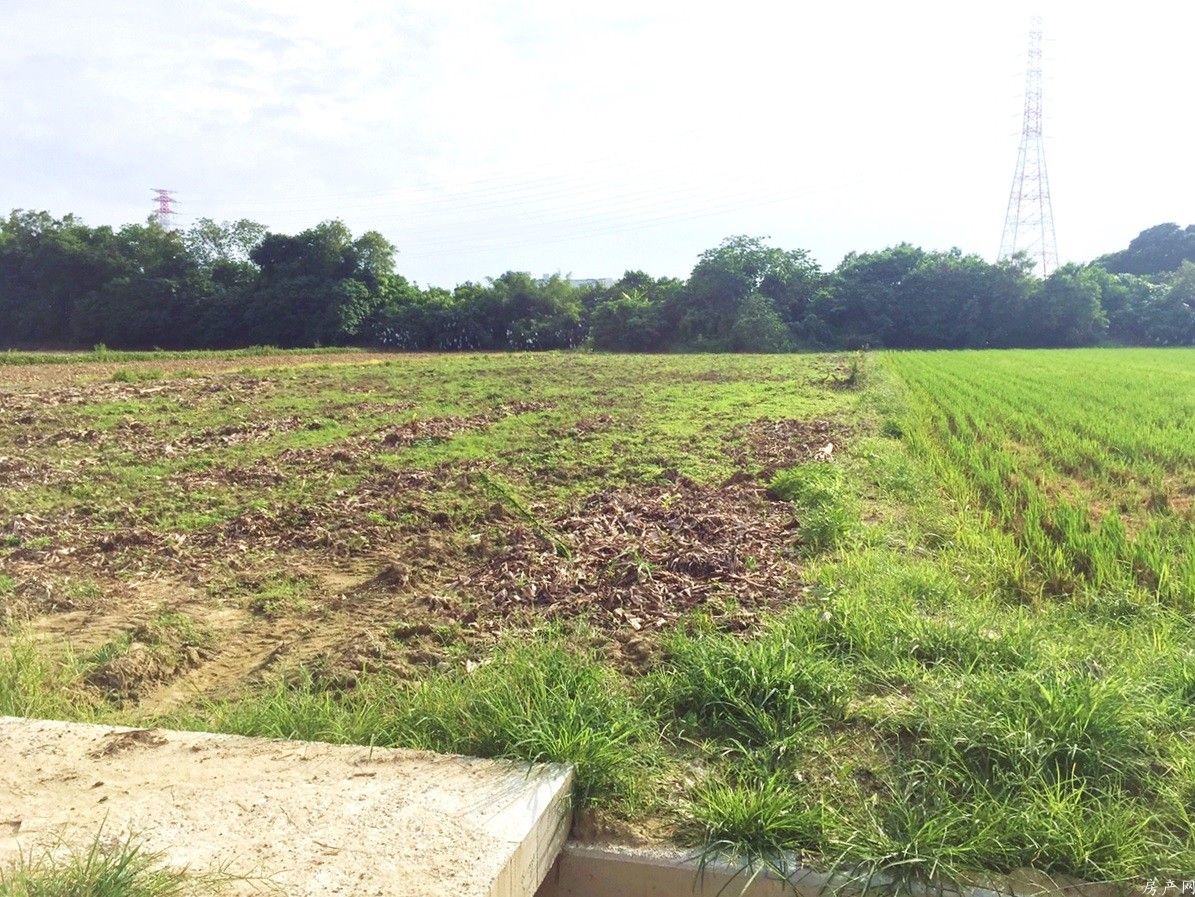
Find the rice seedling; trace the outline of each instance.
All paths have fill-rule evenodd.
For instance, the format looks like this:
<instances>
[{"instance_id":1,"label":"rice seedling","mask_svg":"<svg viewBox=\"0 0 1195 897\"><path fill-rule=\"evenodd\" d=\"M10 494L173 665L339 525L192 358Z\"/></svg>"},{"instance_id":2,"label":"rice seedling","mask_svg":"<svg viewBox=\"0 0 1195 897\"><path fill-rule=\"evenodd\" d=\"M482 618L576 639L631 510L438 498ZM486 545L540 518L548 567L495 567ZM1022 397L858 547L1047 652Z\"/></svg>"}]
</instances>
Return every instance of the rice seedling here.
<instances>
[{"instance_id":1,"label":"rice seedling","mask_svg":"<svg viewBox=\"0 0 1195 897\"><path fill-rule=\"evenodd\" d=\"M1195 600L1195 529L1191 524L1191 498L1195 485L1195 369L1186 350L1109 352L1103 349L1068 352L906 353L886 359L906 384L912 425L906 438L912 450L927 460L955 498L984 507L995 524L1012 533L1029 562L1019 584L1026 596L1063 596L1128 588L1186 608Z\"/></svg>"}]
</instances>

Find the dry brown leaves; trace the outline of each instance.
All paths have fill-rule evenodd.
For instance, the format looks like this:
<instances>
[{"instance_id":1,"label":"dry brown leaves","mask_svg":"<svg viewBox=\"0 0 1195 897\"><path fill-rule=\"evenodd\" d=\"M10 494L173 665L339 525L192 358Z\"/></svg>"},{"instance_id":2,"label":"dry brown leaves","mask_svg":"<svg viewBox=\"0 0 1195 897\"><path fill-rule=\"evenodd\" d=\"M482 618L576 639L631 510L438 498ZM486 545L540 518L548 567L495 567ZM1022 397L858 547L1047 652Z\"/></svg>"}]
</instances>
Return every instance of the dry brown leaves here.
<instances>
[{"instance_id":1,"label":"dry brown leaves","mask_svg":"<svg viewBox=\"0 0 1195 897\"><path fill-rule=\"evenodd\" d=\"M424 441L443 441L465 433L481 430L490 425L493 419L490 415L474 415L467 417L452 417L416 418L388 429L381 438L381 445L388 448L405 446Z\"/></svg>"},{"instance_id":2,"label":"dry brown leaves","mask_svg":"<svg viewBox=\"0 0 1195 897\"><path fill-rule=\"evenodd\" d=\"M459 418L428 418L321 447L292 449L237 467L185 472L170 480L180 490L235 484L257 489L300 479L327 480L345 472L363 477L348 489L304 489L310 497L249 510L229 520L190 532L161 532L142 525L136 508L108 508L101 517L81 505L50 516L20 514L10 517L4 530L19 545L7 559L34 569L60 574L81 567L105 573L141 572L202 580L206 570L274 555L337 562L346 558L389 557L435 569L417 580L377 582L376 589L421 600L448 595L444 615L468 614L480 624L495 626L512 615L589 616L606 629L629 634L661 627L695 607L733 603L751 611L793 600L798 591L794 519L789 504L769 501L758 474L817 458L829 443L838 448L850 430L828 420L759 420L727 438L742 473L721 485L703 485L681 478L663 484L603 490L567 508L533 508L535 523L498 502L466 529L445 512L447 497L477 495L476 462L456 462L428 470L387 468L378 458L379 446L455 436L513 414L543 410L547 404L527 402L497 406L490 414ZM305 424L299 417L231 427L196 434L195 440L245 440ZM600 414L571 425L577 436L612 425L613 418ZM24 471L24 464L0 457L0 470ZM458 549L472 538L472 550Z\"/></svg>"},{"instance_id":3,"label":"dry brown leaves","mask_svg":"<svg viewBox=\"0 0 1195 897\"><path fill-rule=\"evenodd\" d=\"M825 419L811 420L787 419L760 419L744 427L737 428L728 439L733 443L728 452L740 468L757 468L761 476L768 477L780 469L815 460L826 460L840 450L851 431L846 425Z\"/></svg>"},{"instance_id":4,"label":"dry brown leaves","mask_svg":"<svg viewBox=\"0 0 1195 897\"><path fill-rule=\"evenodd\" d=\"M35 485L49 485L60 480L63 475L58 469L42 461L35 459L0 455L0 485L5 487Z\"/></svg>"},{"instance_id":5,"label":"dry brown leaves","mask_svg":"<svg viewBox=\"0 0 1195 897\"><path fill-rule=\"evenodd\" d=\"M592 434L606 431L614 424L615 420L613 416L608 414L600 414L577 419L571 426L559 431L562 436L573 439L584 439Z\"/></svg>"},{"instance_id":6,"label":"dry brown leaves","mask_svg":"<svg viewBox=\"0 0 1195 897\"><path fill-rule=\"evenodd\" d=\"M553 616L594 615L598 623L636 630L663 625L689 609L720 599L732 598L749 608L786 601L798 579L793 550L793 520L789 506L770 502L759 488L742 483L713 488L682 479L671 484L631 490L607 490L590 497L571 513L545 525L565 549L525 526L514 526L491 537L483 545L477 565L455 579L452 585L501 613L534 608Z\"/></svg>"},{"instance_id":7,"label":"dry brown leaves","mask_svg":"<svg viewBox=\"0 0 1195 897\"><path fill-rule=\"evenodd\" d=\"M355 402L344 409L346 416L357 417L380 415L398 414L411 411L416 407L416 403L409 401L369 401L367 402Z\"/></svg>"},{"instance_id":8,"label":"dry brown leaves","mask_svg":"<svg viewBox=\"0 0 1195 897\"><path fill-rule=\"evenodd\" d=\"M219 490L231 487L256 490L270 489L287 482L327 480L339 474L380 472L386 468L377 460L376 443L370 438L357 436L324 446L285 449L274 455L258 458L232 466L216 465L199 470L190 470L170 476L167 481L174 487L184 491L201 490Z\"/></svg>"},{"instance_id":9,"label":"dry brown leaves","mask_svg":"<svg viewBox=\"0 0 1195 897\"><path fill-rule=\"evenodd\" d=\"M337 558L368 551L392 540L393 532L392 522L403 519L408 530L418 527L418 520L426 526L444 525L448 520L430 507L427 498L430 491L467 487L467 474L463 469L446 465L430 470L388 470L364 479L352 489L338 491L322 502L308 504L290 503L277 507L252 510L214 528L197 533L190 541L192 545L207 549L216 548L287 550L296 549L320 549Z\"/></svg>"},{"instance_id":10,"label":"dry brown leaves","mask_svg":"<svg viewBox=\"0 0 1195 897\"><path fill-rule=\"evenodd\" d=\"M208 428L171 439L159 437L153 427L141 421L129 419L123 420L110 431L99 434L90 434L89 444L115 444L129 451L140 460L151 461L169 457L199 453L265 439L300 429L320 429L321 423L292 416L227 424L221 427Z\"/></svg>"},{"instance_id":11,"label":"dry brown leaves","mask_svg":"<svg viewBox=\"0 0 1195 897\"><path fill-rule=\"evenodd\" d=\"M420 442L447 440L463 434L483 430L504 417L547 410L555 406L548 402L517 401L497 406L493 412L468 416L449 416L411 419L396 426L387 428L380 440L382 445L389 448L406 446Z\"/></svg>"},{"instance_id":12,"label":"dry brown leaves","mask_svg":"<svg viewBox=\"0 0 1195 897\"><path fill-rule=\"evenodd\" d=\"M241 375L216 378L184 377L135 383L112 381L98 381L86 383L53 384L32 392L4 392L0 412L17 416L30 413L38 414L62 406L78 406L121 401L132 402L165 398L179 398L184 405L215 397L222 405L262 398L263 394L275 391L278 383L266 378Z\"/></svg>"}]
</instances>

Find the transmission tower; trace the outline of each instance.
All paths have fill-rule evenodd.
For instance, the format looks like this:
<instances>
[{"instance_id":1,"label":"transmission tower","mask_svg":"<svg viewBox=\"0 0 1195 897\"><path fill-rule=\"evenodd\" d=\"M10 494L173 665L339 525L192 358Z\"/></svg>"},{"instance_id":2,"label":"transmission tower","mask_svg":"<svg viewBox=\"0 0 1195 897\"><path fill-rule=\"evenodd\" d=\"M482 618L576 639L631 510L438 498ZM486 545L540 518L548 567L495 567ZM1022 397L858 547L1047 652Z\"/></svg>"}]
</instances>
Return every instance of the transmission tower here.
<instances>
[{"instance_id":1,"label":"transmission tower","mask_svg":"<svg viewBox=\"0 0 1195 897\"><path fill-rule=\"evenodd\" d=\"M999 254L999 259L1003 260L1018 252L1025 252L1032 259L1039 274L1045 277L1058 267L1058 257L1042 131L1042 33L1040 20L1035 20L1030 35L1022 133L1014 176L1009 198Z\"/></svg>"},{"instance_id":2,"label":"transmission tower","mask_svg":"<svg viewBox=\"0 0 1195 897\"><path fill-rule=\"evenodd\" d=\"M167 230L173 230L176 225L176 212L173 205L177 202L173 195L174 191L162 188L151 188L156 197L156 207L154 216L161 227Z\"/></svg>"}]
</instances>

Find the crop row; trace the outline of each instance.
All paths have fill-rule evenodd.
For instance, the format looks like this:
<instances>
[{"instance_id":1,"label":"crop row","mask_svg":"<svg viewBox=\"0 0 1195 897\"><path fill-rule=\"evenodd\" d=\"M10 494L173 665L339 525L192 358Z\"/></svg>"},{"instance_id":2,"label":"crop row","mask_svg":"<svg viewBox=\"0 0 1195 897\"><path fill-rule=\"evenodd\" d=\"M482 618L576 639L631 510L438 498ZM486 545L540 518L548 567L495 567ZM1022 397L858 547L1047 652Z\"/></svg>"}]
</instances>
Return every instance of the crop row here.
<instances>
[{"instance_id":1,"label":"crop row","mask_svg":"<svg viewBox=\"0 0 1195 897\"><path fill-rule=\"evenodd\" d=\"M905 430L912 449L931 462L954 499L987 512L998 526L1015 538L1017 587L1028 597L1101 593L1106 596L1145 594L1174 605L1195 601L1195 534L1190 505L1195 482L1195 353L1188 351L1088 351L1077 352L997 353L909 353L888 357L907 386L910 421Z\"/></svg>"}]
</instances>

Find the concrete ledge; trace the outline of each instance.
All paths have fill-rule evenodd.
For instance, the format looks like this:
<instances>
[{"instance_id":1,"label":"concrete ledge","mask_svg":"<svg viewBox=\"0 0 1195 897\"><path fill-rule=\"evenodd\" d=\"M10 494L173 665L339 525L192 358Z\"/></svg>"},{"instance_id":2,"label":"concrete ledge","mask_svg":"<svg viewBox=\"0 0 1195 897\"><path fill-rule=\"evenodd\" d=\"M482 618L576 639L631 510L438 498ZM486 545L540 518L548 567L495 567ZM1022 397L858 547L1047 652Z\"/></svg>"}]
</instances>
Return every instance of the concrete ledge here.
<instances>
[{"instance_id":1,"label":"concrete ledge","mask_svg":"<svg viewBox=\"0 0 1195 897\"><path fill-rule=\"evenodd\" d=\"M755 873L723 863L712 862L702 866L691 851L663 848L631 848L568 843L562 848L556 863L539 890L537 897L718 897L822 897L890 893L890 881L875 879L866 885L845 875L832 875L799 868L787 878L764 872ZM1049 894L1070 897L1122 897L1136 892L1133 887L1081 882L1029 871L981 886L968 886L956 891L947 886L914 888L913 897L1044 897Z\"/></svg>"},{"instance_id":2,"label":"concrete ledge","mask_svg":"<svg viewBox=\"0 0 1195 897\"><path fill-rule=\"evenodd\" d=\"M294 897L324 895L532 897L553 862L570 826L571 770L418 752L159 730L144 730L0 717L0 864L65 845L87 846L101 829L105 840L119 841L131 834L171 865L202 871L218 868L258 880L233 885L232 893L261 893L263 883Z\"/></svg>"}]
</instances>

